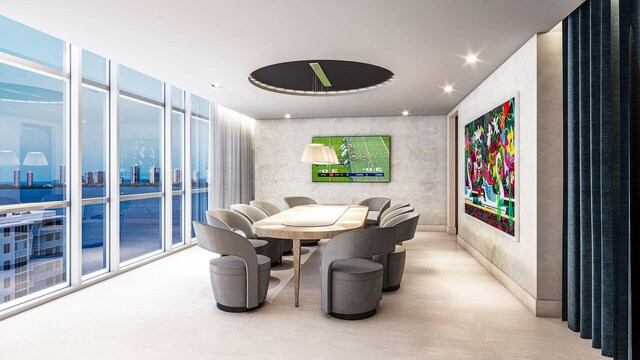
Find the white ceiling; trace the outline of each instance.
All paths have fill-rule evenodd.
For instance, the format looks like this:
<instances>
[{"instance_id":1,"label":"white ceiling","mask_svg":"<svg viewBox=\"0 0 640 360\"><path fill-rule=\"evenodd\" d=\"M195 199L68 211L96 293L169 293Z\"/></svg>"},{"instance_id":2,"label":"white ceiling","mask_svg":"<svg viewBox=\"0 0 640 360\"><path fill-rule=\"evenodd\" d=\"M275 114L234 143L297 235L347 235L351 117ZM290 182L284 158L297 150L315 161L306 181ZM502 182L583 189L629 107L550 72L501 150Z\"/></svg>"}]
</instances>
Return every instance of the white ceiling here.
<instances>
[{"instance_id":1,"label":"white ceiling","mask_svg":"<svg viewBox=\"0 0 640 360\"><path fill-rule=\"evenodd\" d=\"M0 0L0 14L16 20L215 101L220 104L257 119L282 118L286 112L297 118L324 116L331 117L386 116L397 115L405 108L415 115L446 114L535 33L549 31L584 0L224 0L185 0L181 1L139 0L70 0L62 1L40 0ZM340 59L367 62L385 67L396 73L397 81L389 87L361 94L334 97L312 98L272 93L256 88L246 78L253 70L274 63L304 59ZM481 62L473 66L466 65L463 56L470 52L478 54ZM452 84L456 91L449 95L443 94L442 86ZM223 89L214 89L209 85L214 82L223 83Z\"/></svg>"}]
</instances>

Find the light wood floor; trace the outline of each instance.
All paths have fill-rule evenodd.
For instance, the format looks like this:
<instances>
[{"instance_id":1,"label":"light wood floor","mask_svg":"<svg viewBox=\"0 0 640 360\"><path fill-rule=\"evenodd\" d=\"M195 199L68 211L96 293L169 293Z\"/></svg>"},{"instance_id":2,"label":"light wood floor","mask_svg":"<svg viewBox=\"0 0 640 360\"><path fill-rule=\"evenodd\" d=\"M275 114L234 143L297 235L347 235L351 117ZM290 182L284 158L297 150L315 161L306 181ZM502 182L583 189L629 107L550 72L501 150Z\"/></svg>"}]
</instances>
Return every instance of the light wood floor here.
<instances>
[{"instance_id":1,"label":"light wood floor","mask_svg":"<svg viewBox=\"0 0 640 360\"><path fill-rule=\"evenodd\" d=\"M293 308L293 282L288 283L272 302L251 313L231 314L216 310L208 278L208 253L197 246L0 322L0 358L5 359L364 359L603 359L587 340L582 340L559 320L535 318L467 253L456 245L453 237L438 233L419 233L413 241L407 242L407 266L401 289L394 293L385 294L377 315L364 321L342 321L325 316L320 310L319 267L322 249L315 251L302 269L300 308Z\"/></svg>"}]
</instances>

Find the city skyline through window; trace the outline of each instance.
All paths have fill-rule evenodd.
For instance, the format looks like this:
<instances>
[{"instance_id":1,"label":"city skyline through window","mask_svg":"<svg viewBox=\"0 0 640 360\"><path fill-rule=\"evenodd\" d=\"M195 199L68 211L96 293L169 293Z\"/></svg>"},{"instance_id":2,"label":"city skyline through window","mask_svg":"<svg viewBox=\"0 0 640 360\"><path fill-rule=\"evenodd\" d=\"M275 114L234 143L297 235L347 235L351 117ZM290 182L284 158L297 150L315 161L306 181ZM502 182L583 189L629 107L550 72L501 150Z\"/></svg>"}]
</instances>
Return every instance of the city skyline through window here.
<instances>
[{"instance_id":1,"label":"city skyline through window","mask_svg":"<svg viewBox=\"0 0 640 360\"><path fill-rule=\"evenodd\" d=\"M209 202L211 102L125 66L111 63L107 58L83 49L74 53L74 46L4 17L0 16L0 54L11 55L0 59L0 131L3 136L0 146L0 285L0 312L67 287L78 288L87 280L111 272L118 273L123 266L136 266L139 261L193 242L188 235L191 225L185 209L190 209L190 218L204 221ZM73 249L81 249L81 257L71 257ZM165 105L165 89L171 93ZM190 150L192 158L185 158L186 149ZM80 76L81 82L72 82L75 76ZM117 81L117 87L110 83L112 78ZM81 247L76 247L74 241L81 241Z\"/></svg>"}]
</instances>

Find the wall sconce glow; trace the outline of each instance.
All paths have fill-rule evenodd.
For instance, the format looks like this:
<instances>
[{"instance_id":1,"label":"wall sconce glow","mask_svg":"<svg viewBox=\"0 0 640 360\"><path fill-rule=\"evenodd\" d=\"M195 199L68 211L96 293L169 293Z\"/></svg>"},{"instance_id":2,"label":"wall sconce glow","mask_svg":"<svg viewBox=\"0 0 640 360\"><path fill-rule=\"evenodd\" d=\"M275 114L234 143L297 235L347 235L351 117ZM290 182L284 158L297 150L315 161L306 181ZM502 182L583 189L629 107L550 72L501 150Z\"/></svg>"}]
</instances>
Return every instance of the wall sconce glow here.
<instances>
[{"instance_id":1,"label":"wall sconce glow","mask_svg":"<svg viewBox=\"0 0 640 360\"><path fill-rule=\"evenodd\" d=\"M291 117L291 115L289 114L285 114L284 117L286 119L290 119Z\"/></svg>"},{"instance_id":2,"label":"wall sconce glow","mask_svg":"<svg viewBox=\"0 0 640 360\"><path fill-rule=\"evenodd\" d=\"M449 85L448 85L444 87L444 91L445 93L449 93L453 92L453 87Z\"/></svg>"},{"instance_id":3,"label":"wall sconce glow","mask_svg":"<svg viewBox=\"0 0 640 360\"><path fill-rule=\"evenodd\" d=\"M473 54L470 54L465 57L467 63L470 64L474 64L479 61L477 55Z\"/></svg>"},{"instance_id":4,"label":"wall sconce glow","mask_svg":"<svg viewBox=\"0 0 640 360\"><path fill-rule=\"evenodd\" d=\"M403 112L402 110L402 115L405 116L409 116L410 112L409 114L409 111L405 110Z\"/></svg>"}]
</instances>

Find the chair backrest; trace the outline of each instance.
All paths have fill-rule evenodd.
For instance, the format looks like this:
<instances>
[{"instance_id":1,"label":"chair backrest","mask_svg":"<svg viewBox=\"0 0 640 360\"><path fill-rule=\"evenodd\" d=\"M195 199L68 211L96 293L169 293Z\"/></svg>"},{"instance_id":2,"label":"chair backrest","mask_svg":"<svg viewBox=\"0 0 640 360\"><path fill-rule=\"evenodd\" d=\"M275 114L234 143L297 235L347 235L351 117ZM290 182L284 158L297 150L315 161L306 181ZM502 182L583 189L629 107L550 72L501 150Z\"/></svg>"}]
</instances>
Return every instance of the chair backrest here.
<instances>
[{"instance_id":1,"label":"chair backrest","mask_svg":"<svg viewBox=\"0 0 640 360\"><path fill-rule=\"evenodd\" d=\"M234 256L240 257L245 263L246 267L247 298L246 300L247 308L253 308L258 306L258 280L258 262L256 250L250 242L242 236L229 230L219 228L199 222L195 221L193 223L198 246L204 249L218 254Z\"/></svg>"},{"instance_id":2,"label":"chair backrest","mask_svg":"<svg viewBox=\"0 0 640 360\"><path fill-rule=\"evenodd\" d=\"M414 238L418 223L420 214L413 212L402 214L395 217L386 222L382 227L386 228L389 227L393 227L397 228L397 243L400 243L404 241L410 240Z\"/></svg>"},{"instance_id":3,"label":"chair backrest","mask_svg":"<svg viewBox=\"0 0 640 360\"><path fill-rule=\"evenodd\" d=\"M285 197L285 201L289 207L290 208L303 205L310 205L317 204L317 202L311 198L298 196L299 197Z\"/></svg>"},{"instance_id":4,"label":"chair backrest","mask_svg":"<svg viewBox=\"0 0 640 360\"><path fill-rule=\"evenodd\" d=\"M258 208L268 214L266 215L272 216L276 214L281 212L282 210L275 205L269 202L253 200L254 201L250 201L250 205Z\"/></svg>"},{"instance_id":5,"label":"chair backrest","mask_svg":"<svg viewBox=\"0 0 640 360\"><path fill-rule=\"evenodd\" d=\"M258 208L250 205L244 204L235 204L230 206L232 210L244 216L252 224L256 222L264 219L268 217L266 213Z\"/></svg>"},{"instance_id":6,"label":"chair backrest","mask_svg":"<svg viewBox=\"0 0 640 360\"><path fill-rule=\"evenodd\" d=\"M368 198L360 202L359 205L368 206L370 211L379 211L381 212L388 208L391 201L391 199L390 198L378 197L371 197L373 198Z\"/></svg>"},{"instance_id":7,"label":"chair backrest","mask_svg":"<svg viewBox=\"0 0 640 360\"><path fill-rule=\"evenodd\" d=\"M323 251L321 267L321 297L322 309L327 313L331 312L331 306L330 302L331 294L330 274L332 265L335 261L356 258L361 258L390 253L395 250L397 232L397 228L393 227L386 228L377 228L356 230L345 232L335 236L328 242Z\"/></svg>"},{"instance_id":8,"label":"chair backrest","mask_svg":"<svg viewBox=\"0 0 640 360\"><path fill-rule=\"evenodd\" d=\"M410 205L411 204L407 202L403 202L401 203L397 203L389 206L381 215L381 221L384 220L385 216L392 211L404 207L409 207Z\"/></svg>"},{"instance_id":9,"label":"chair backrest","mask_svg":"<svg viewBox=\"0 0 640 360\"><path fill-rule=\"evenodd\" d=\"M214 209L206 211L207 221L209 225L231 231L241 230L248 238L253 239L255 236L250 221L244 216L232 210L220 209Z\"/></svg>"},{"instance_id":10,"label":"chair backrest","mask_svg":"<svg viewBox=\"0 0 640 360\"><path fill-rule=\"evenodd\" d=\"M407 213L413 212L415 208L411 207L402 207L388 213L379 223L381 227L387 222L397 216Z\"/></svg>"}]
</instances>

